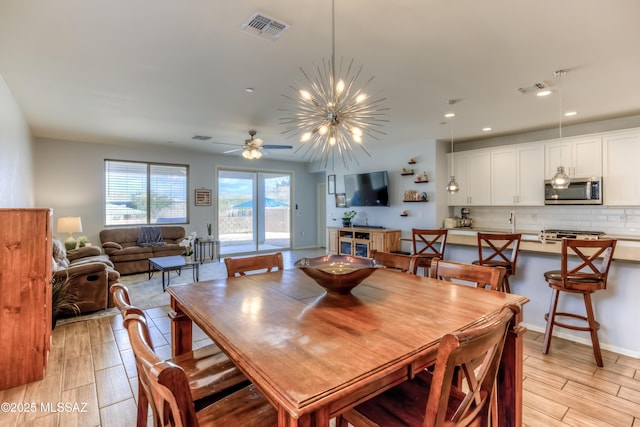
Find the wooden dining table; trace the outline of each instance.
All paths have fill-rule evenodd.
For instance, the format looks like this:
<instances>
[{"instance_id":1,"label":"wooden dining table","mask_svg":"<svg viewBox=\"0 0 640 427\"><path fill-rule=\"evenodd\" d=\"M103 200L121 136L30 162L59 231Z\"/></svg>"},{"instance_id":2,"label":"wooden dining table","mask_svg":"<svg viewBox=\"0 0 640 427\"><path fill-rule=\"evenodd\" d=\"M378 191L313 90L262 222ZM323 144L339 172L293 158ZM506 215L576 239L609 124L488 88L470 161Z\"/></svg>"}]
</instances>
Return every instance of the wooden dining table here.
<instances>
[{"instance_id":1,"label":"wooden dining table","mask_svg":"<svg viewBox=\"0 0 640 427\"><path fill-rule=\"evenodd\" d=\"M192 350L192 323L196 324L219 346L277 410L279 426L329 426L329 420L345 410L413 376L415 372L433 364L440 340L445 334L469 328L510 302L521 307L529 301L526 297L487 290L384 269L377 270L347 295L331 296L298 268L275 272L171 286L168 290L171 296L172 354L177 355ZM523 311L513 319L506 341L498 379L499 426L520 426L522 417L522 369L524 328L519 325Z\"/></svg>"}]
</instances>

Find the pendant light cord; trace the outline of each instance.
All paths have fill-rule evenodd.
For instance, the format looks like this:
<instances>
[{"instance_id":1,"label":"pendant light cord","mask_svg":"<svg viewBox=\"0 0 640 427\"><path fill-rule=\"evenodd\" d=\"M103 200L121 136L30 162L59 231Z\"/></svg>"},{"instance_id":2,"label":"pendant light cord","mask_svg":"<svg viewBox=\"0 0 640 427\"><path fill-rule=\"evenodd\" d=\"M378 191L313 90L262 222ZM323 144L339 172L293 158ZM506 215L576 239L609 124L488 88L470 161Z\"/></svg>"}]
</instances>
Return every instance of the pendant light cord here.
<instances>
[{"instance_id":1,"label":"pendant light cord","mask_svg":"<svg viewBox=\"0 0 640 427\"><path fill-rule=\"evenodd\" d=\"M337 85L336 84L335 79L335 0L332 0L332 53L331 60L332 70L333 86Z\"/></svg>"}]
</instances>

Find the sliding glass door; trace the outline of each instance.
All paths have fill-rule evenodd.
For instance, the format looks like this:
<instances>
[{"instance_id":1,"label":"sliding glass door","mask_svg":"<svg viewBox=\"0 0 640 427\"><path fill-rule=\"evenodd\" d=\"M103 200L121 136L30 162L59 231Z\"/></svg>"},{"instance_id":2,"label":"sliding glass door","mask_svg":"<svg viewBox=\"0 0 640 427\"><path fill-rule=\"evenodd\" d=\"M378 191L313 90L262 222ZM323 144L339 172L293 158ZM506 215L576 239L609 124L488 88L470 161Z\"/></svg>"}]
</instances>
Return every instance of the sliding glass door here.
<instances>
[{"instance_id":1,"label":"sliding glass door","mask_svg":"<svg viewBox=\"0 0 640 427\"><path fill-rule=\"evenodd\" d=\"M285 173L218 169L218 227L222 255L280 250L291 248L291 212L290 208L291 194L291 174Z\"/></svg>"}]
</instances>

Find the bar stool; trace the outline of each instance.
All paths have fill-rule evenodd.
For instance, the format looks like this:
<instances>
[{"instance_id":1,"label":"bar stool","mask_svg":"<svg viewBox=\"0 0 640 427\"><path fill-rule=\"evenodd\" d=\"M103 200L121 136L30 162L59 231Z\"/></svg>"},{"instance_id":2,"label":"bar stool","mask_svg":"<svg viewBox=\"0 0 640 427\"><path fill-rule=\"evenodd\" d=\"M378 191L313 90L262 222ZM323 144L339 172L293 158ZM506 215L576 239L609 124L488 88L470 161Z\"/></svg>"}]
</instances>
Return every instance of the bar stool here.
<instances>
[{"instance_id":1,"label":"bar stool","mask_svg":"<svg viewBox=\"0 0 640 427\"><path fill-rule=\"evenodd\" d=\"M437 258L444 259L444 254L446 246L448 231L447 229L419 229L413 228L412 231L413 251L413 255L417 256L417 260L416 267L424 267L424 277L429 276L429 270L432 258Z\"/></svg>"},{"instance_id":2,"label":"bar stool","mask_svg":"<svg viewBox=\"0 0 640 427\"><path fill-rule=\"evenodd\" d=\"M472 264L494 267L502 267L506 269L502 286L500 290L509 293L511 292L508 277L516 274L516 266L521 238L521 233L481 233L477 233L478 260L472 262Z\"/></svg>"},{"instance_id":3,"label":"bar stool","mask_svg":"<svg viewBox=\"0 0 640 427\"><path fill-rule=\"evenodd\" d=\"M601 325L595 319L591 298L591 294L599 290L606 289L608 274L617 240L611 239L589 240L572 239L563 239L562 246L561 270L548 271L543 274L552 291L552 295L549 312L545 316L547 323L542 351L543 354L548 354L554 325L569 329L590 332L594 354L597 366L602 367L603 363L597 332ZM586 316L577 314L557 311L558 300L560 292L566 292L583 295L586 312ZM586 322L588 326L582 326L564 323L556 319L557 316L574 318ZM578 264L569 268L568 254L579 256Z\"/></svg>"}]
</instances>

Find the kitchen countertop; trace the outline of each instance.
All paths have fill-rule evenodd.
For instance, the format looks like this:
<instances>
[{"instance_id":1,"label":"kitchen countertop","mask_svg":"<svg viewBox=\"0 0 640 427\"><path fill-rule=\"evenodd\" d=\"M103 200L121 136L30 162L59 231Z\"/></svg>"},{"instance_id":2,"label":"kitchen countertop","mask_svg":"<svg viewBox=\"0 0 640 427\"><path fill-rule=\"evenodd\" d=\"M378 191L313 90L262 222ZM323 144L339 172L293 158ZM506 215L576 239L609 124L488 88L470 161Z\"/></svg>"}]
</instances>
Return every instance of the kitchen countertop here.
<instances>
[{"instance_id":1,"label":"kitchen countertop","mask_svg":"<svg viewBox=\"0 0 640 427\"><path fill-rule=\"evenodd\" d=\"M640 262L640 238L635 236L622 236L606 235L606 237L614 238L618 240L614 254L614 260L634 262ZM520 246L520 251L545 254L561 254L561 245L559 241L547 241L544 245L539 241L537 232L515 230L522 234L522 240ZM478 245L476 236L478 232L490 232L501 233L510 232L509 230L498 230L467 228L458 228L454 229L450 229L447 238L447 244L474 246Z\"/></svg>"}]
</instances>

